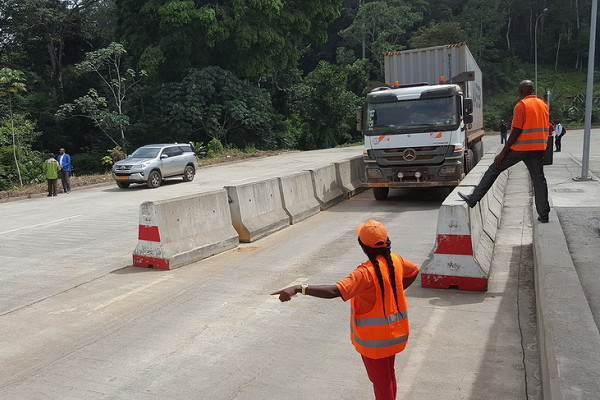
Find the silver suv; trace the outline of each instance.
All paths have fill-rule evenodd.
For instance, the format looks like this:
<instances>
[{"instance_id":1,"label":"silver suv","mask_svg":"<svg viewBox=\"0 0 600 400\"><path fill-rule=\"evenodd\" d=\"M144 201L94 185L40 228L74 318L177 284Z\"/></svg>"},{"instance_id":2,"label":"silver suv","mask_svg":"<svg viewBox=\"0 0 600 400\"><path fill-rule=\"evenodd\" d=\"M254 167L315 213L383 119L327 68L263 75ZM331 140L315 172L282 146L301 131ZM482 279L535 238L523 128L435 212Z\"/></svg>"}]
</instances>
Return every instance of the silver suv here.
<instances>
[{"instance_id":1,"label":"silver suv","mask_svg":"<svg viewBox=\"0 0 600 400\"><path fill-rule=\"evenodd\" d=\"M158 188L164 178L178 176L182 176L184 181L193 181L198 164L196 155L188 144L163 144L147 145L139 148L135 151L127 158L117 162L113 165L112 172L113 177L120 188L127 188L132 183L144 183L151 188Z\"/></svg>"}]
</instances>

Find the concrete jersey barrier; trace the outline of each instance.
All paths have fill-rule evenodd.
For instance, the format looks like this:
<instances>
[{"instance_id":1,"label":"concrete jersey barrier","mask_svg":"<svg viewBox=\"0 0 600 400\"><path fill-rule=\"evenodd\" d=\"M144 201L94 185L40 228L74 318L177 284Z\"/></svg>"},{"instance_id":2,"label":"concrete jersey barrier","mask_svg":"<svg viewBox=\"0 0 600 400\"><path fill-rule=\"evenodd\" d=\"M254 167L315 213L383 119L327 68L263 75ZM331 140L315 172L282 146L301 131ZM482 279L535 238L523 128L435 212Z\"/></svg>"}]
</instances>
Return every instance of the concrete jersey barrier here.
<instances>
[{"instance_id":1,"label":"concrete jersey barrier","mask_svg":"<svg viewBox=\"0 0 600 400\"><path fill-rule=\"evenodd\" d=\"M278 178L274 178L256 182L234 186L225 186L229 199L229 209L231 213L231 218L233 226L238 233L240 242L251 242L280 229L290 224L290 219L283 207L282 196Z\"/></svg>"},{"instance_id":2,"label":"concrete jersey barrier","mask_svg":"<svg viewBox=\"0 0 600 400\"><path fill-rule=\"evenodd\" d=\"M320 204L322 211L342 201L346 198L344 191L338 179L338 175L336 171L336 167L333 163L329 165L309 170L311 174L315 195Z\"/></svg>"},{"instance_id":3,"label":"concrete jersey barrier","mask_svg":"<svg viewBox=\"0 0 600 400\"><path fill-rule=\"evenodd\" d=\"M475 207L471 209L458 197L458 191L467 194L471 193L493 160L495 153L487 153L478 164L444 201L439 211L437 224L435 249L431 258L426 262L421 271L421 281L422 287L436 288L448 288L454 286L462 290L482 291L487 288L496 234L500 221L505 189L508 179L509 170L504 171L497 179L492 187Z\"/></svg>"},{"instance_id":4,"label":"concrete jersey barrier","mask_svg":"<svg viewBox=\"0 0 600 400\"><path fill-rule=\"evenodd\" d=\"M361 155L346 160L334 163L336 169L337 179L347 199L350 198L366 189L361 186L365 176L365 170L363 156Z\"/></svg>"},{"instance_id":5,"label":"concrete jersey barrier","mask_svg":"<svg viewBox=\"0 0 600 400\"><path fill-rule=\"evenodd\" d=\"M316 199L313 187L311 175L309 171L306 171L295 174L278 178L279 182L284 211L289 215L289 224L294 224L315 214L320 212L320 204Z\"/></svg>"},{"instance_id":6,"label":"concrete jersey barrier","mask_svg":"<svg viewBox=\"0 0 600 400\"><path fill-rule=\"evenodd\" d=\"M226 191L222 189L216 191L153 202L145 202L140 205L139 218L139 232L138 243L133 253L133 265L143 267L153 267L157 269L172 269L210 256L237 246L239 242L237 233L233 228L230 215Z\"/></svg>"}]
</instances>

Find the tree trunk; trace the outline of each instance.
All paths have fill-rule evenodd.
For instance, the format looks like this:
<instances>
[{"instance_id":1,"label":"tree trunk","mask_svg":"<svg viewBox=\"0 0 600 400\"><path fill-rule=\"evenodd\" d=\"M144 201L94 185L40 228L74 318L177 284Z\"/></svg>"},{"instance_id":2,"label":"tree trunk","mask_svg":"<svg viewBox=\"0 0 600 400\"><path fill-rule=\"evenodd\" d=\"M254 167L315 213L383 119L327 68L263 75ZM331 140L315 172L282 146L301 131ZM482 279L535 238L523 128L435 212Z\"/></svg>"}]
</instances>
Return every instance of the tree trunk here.
<instances>
[{"instance_id":1,"label":"tree trunk","mask_svg":"<svg viewBox=\"0 0 600 400\"><path fill-rule=\"evenodd\" d=\"M534 54L534 48L533 50L534 40L534 35L533 28L534 30L533 21L533 10L531 6L531 0L529 3L529 12L530 10L529 17L529 36L531 53L529 54Z\"/></svg>"},{"instance_id":2,"label":"tree trunk","mask_svg":"<svg viewBox=\"0 0 600 400\"><path fill-rule=\"evenodd\" d=\"M507 45L507 49L510 53L511 47L510 41L510 37L511 19L510 14L509 16L507 26L506 39Z\"/></svg>"},{"instance_id":3,"label":"tree trunk","mask_svg":"<svg viewBox=\"0 0 600 400\"><path fill-rule=\"evenodd\" d=\"M51 66L53 74L54 85L61 100L64 100L63 94L62 71L61 65L62 59L62 53L64 50L64 43L62 38L60 42L59 49L57 49L53 40L51 36L47 33L46 38L47 43L46 45Z\"/></svg>"},{"instance_id":4,"label":"tree trunk","mask_svg":"<svg viewBox=\"0 0 600 400\"><path fill-rule=\"evenodd\" d=\"M9 95L9 113L11 124L12 137L13 151L13 155L19 179L20 186L22 187L23 185L22 179L18 162L16 151L16 135L15 131L14 124L12 109L12 103L10 97L10 93Z\"/></svg>"}]
</instances>

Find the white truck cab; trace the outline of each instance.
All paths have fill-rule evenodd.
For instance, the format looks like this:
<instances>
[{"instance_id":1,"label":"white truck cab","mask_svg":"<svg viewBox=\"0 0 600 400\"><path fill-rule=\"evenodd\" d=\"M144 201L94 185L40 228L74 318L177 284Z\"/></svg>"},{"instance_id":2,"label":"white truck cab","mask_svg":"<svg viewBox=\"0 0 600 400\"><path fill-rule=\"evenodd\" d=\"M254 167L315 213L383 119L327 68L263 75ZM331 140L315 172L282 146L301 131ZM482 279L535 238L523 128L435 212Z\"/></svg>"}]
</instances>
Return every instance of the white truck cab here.
<instances>
[{"instance_id":1,"label":"white truck cab","mask_svg":"<svg viewBox=\"0 0 600 400\"><path fill-rule=\"evenodd\" d=\"M467 125L472 122L472 103L470 99L465 99L459 85L453 84L441 84L429 85L424 83L392 87L381 87L373 89L367 96L365 105L359 111L359 127L363 132L365 141L364 158L366 174L366 183L362 186L373 187L376 199L383 199L387 197L389 188L412 187L456 186L468 171L478 160L469 149L472 141L467 138Z\"/></svg>"}]
</instances>

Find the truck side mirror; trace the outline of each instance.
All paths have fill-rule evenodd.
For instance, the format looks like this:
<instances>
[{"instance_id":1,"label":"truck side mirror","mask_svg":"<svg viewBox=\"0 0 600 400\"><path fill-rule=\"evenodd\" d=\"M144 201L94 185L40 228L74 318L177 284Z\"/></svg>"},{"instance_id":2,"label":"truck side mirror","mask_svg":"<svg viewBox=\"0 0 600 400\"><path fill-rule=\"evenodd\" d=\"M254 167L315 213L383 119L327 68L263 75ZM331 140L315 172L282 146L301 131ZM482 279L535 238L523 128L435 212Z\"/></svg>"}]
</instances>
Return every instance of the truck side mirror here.
<instances>
[{"instance_id":1,"label":"truck side mirror","mask_svg":"<svg viewBox=\"0 0 600 400\"><path fill-rule=\"evenodd\" d=\"M357 131L362 131L362 119L363 109L364 108L360 107L356 109L356 127Z\"/></svg>"},{"instance_id":2,"label":"truck side mirror","mask_svg":"<svg viewBox=\"0 0 600 400\"><path fill-rule=\"evenodd\" d=\"M473 103L472 99L466 97L463 101L463 106L464 110L463 115L463 122L466 124L470 124L473 122L473 118L472 114L473 110Z\"/></svg>"},{"instance_id":3,"label":"truck side mirror","mask_svg":"<svg viewBox=\"0 0 600 400\"><path fill-rule=\"evenodd\" d=\"M473 103L472 99L468 98L465 98L463 101L464 109L464 113L469 115L472 114L473 110Z\"/></svg>"}]
</instances>

